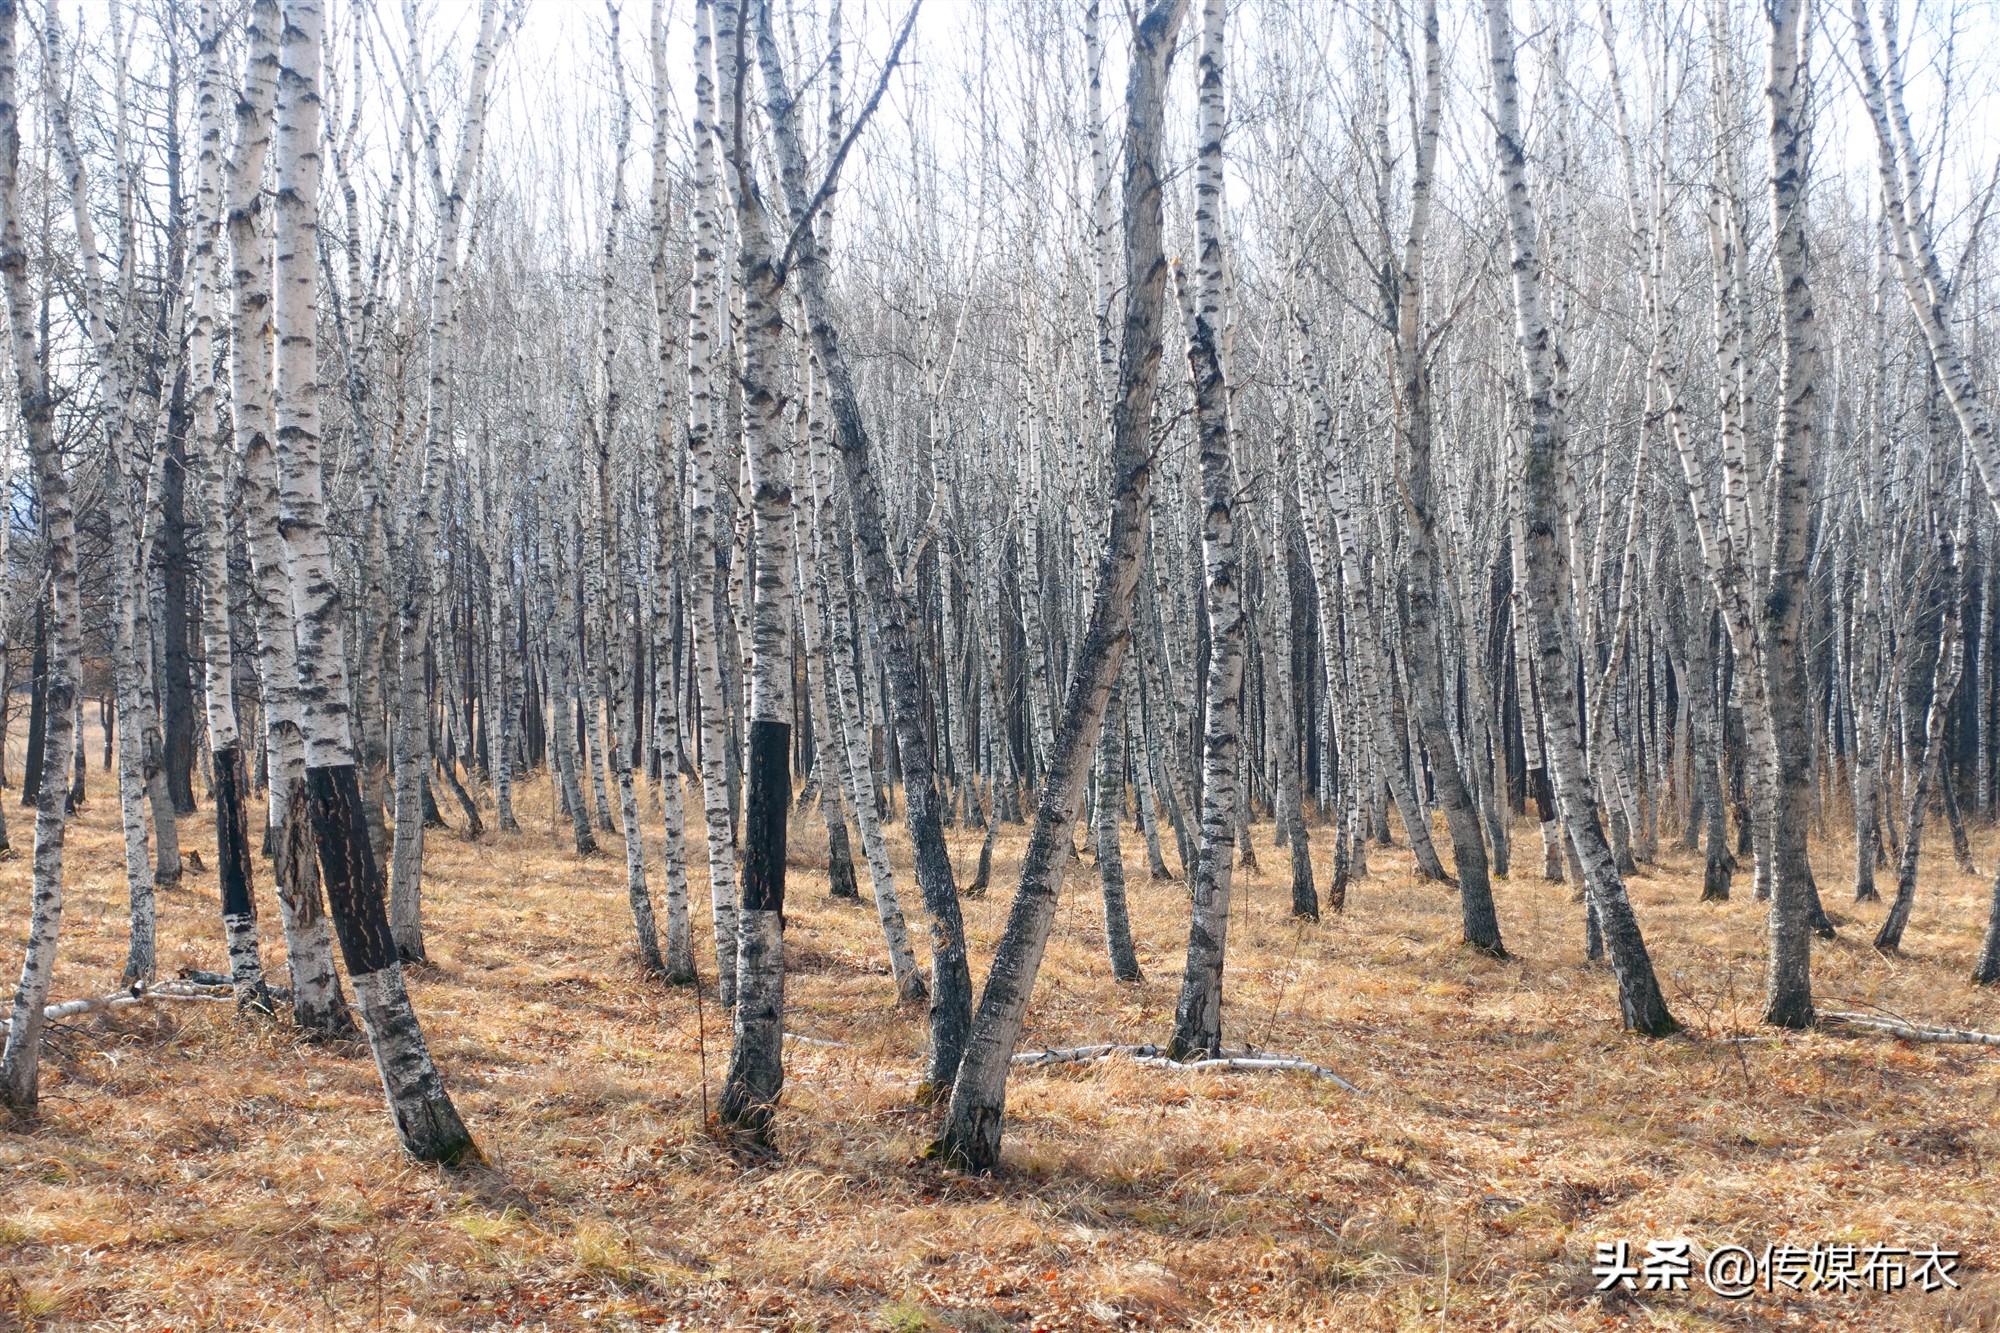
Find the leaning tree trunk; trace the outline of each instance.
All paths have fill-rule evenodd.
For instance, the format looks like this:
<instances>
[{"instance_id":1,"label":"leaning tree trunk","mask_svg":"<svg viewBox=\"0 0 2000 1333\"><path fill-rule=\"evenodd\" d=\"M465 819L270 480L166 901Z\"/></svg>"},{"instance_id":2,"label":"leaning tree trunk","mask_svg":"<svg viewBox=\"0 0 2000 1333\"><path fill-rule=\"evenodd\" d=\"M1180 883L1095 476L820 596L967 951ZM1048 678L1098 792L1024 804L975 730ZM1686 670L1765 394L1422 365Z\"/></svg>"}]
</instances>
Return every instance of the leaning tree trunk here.
<instances>
[{"instance_id":1,"label":"leaning tree trunk","mask_svg":"<svg viewBox=\"0 0 2000 1333\"><path fill-rule=\"evenodd\" d=\"M942 824L942 806L927 729L929 695L912 640L912 627L920 622L907 605L889 549L885 506L854 379L835 326L824 253L811 225L812 200L796 111L766 9L757 36L774 146L796 249L790 272L804 303L809 331L825 376L834 423L834 443L842 463L862 577L880 634L883 663L890 688L897 751L903 771L907 827L913 846L916 876L931 923L932 962L929 1059L919 1096L938 1097L957 1075L970 1030L971 986L959 899ZM898 36L898 54L916 13L912 9Z\"/></svg>"},{"instance_id":2,"label":"leaning tree trunk","mask_svg":"<svg viewBox=\"0 0 2000 1333\"><path fill-rule=\"evenodd\" d=\"M1071 856L1071 835L1088 761L1132 632L1132 601L1140 571L1152 466L1152 420L1162 342L1161 317L1166 280L1159 159L1166 77L1187 0L1159 0L1134 24L1132 65L1128 80L1123 200L1126 223L1125 272L1127 298L1119 360L1119 394L1113 410L1109 531L1100 561L1089 627L1082 642L1021 869L1021 878L953 1090L937 1154L966 1169L988 1172L998 1165L1006 1078L1054 916L1061 876Z\"/></svg>"},{"instance_id":3,"label":"leaning tree trunk","mask_svg":"<svg viewBox=\"0 0 2000 1333\"><path fill-rule=\"evenodd\" d=\"M1961 631L1961 594L1956 561L1961 539L1946 525L1940 524L1937 556L1938 582L1942 597L1936 656L1923 736L1924 748L1906 779L1907 797L1903 840L1897 868L1896 891L1889 910L1874 940L1874 948L1885 953L1898 950L1913 906L1918 875L1918 859L1930 800L1943 775L1946 727L1963 670L1964 646Z\"/></svg>"},{"instance_id":4,"label":"leaning tree trunk","mask_svg":"<svg viewBox=\"0 0 2000 1333\"><path fill-rule=\"evenodd\" d=\"M1449 877L1436 853L1420 792L1413 788L1399 751L1402 714L1393 673L1384 661L1375 607L1371 605L1362 556L1362 519L1355 501L1355 464L1347 447L1344 419L1321 437L1330 475L1326 487L1352 645L1357 692L1364 715L1351 721L1368 739L1378 776L1387 786L1403 823L1420 876L1441 882Z\"/></svg>"},{"instance_id":5,"label":"leaning tree trunk","mask_svg":"<svg viewBox=\"0 0 2000 1333\"><path fill-rule=\"evenodd\" d=\"M1536 215L1527 180L1509 0L1486 0L1497 153L1507 210L1516 332L1530 412L1522 474L1528 601L1535 622L1538 678L1548 704L1544 714L1546 756L1570 841L1581 864L1590 905L1602 931L1619 986L1624 1026L1651 1036L1665 1036L1679 1027L1668 1011L1644 941L1601 828L1578 731L1576 699L1567 644L1572 630L1566 550L1558 535L1557 493L1563 446L1563 423L1555 376L1554 331L1543 312Z\"/></svg>"},{"instance_id":6,"label":"leaning tree trunk","mask_svg":"<svg viewBox=\"0 0 2000 1333\"><path fill-rule=\"evenodd\" d=\"M386 910L384 878L367 834L352 736L342 600L325 519L316 356L315 308L321 115L320 74L323 15L317 0L286 0L283 10L276 151L278 198L273 318L279 352L275 382L277 433L287 446L282 475L282 526L286 570L297 615L297 669L306 752L305 788L331 913L388 1102L404 1148L419 1160L455 1165L480 1156L443 1085L408 997Z\"/></svg>"},{"instance_id":7,"label":"leaning tree trunk","mask_svg":"<svg viewBox=\"0 0 2000 1333\"><path fill-rule=\"evenodd\" d=\"M1879 174L1899 280L1926 344L1937 380L1958 421L1992 507L2000 515L2000 431L1945 311L1950 290L1939 263L1930 227L1930 213L1919 194L1923 168L1900 96L1888 97L1876 53L1866 0L1850 0L1862 91L1878 145ZM1890 75L1894 80L1894 49L1891 45Z\"/></svg>"},{"instance_id":8,"label":"leaning tree trunk","mask_svg":"<svg viewBox=\"0 0 2000 1333\"><path fill-rule=\"evenodd\" d=\"M830 522L820 528L816 565L826 597L824 614L829 626L827 657L832 684L830 722L837 726L842 747L836 768L855 817L899 1001L924 999L928 992L911 947L879 812L880 808L866 722L866 701L859 687L859 656L853 633L853 615L849 592L848 560L835 550L845 539ZM831 479L823 474L815 441L809 440L815 501L825 494ZM830 506L822 507L821 518L831 520Z\"/></svg>"},{"instance_id":9,"label":"leaning tree trunk","mask_svg":"<svg viewBox=\"0 0 2000 1333\"><path fill-rule=\"evenodd\" d=\"M1430 376L1424 347L1423 272L1444 75L1435 0L1426 0L1422 21L1425 55L1424 97L1411 190L1410 221L1397 280L1395 354L1398 414L1402 428L1403 508L1409 531L1405 649L1408 656L1413 697L1439 803L1452 839L1464 943L1495 957L1506 956L1490 886L1486 847L1478 813L1455 748L1447 716L1447 683L1436 640L1438 557L1431 460L1432 412Z\"/></svg>"}]
</instances>

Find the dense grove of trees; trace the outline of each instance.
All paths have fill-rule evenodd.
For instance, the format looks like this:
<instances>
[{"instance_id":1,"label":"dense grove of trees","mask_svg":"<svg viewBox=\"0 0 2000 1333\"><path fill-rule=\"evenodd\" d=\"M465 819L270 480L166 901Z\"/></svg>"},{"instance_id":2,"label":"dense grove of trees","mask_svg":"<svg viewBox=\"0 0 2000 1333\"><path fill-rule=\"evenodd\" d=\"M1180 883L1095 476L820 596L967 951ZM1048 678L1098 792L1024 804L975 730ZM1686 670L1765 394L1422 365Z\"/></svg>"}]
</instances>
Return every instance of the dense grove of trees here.
<instances>
[{"instance_id":1,"label":"dense grove of trees","mask_svg":"<svg viewBox=\"0 0 2000 1333\"><path fill-rule=\"evenodd\" d=\"M1625 879L1672 841L1703 853L1703 897L1768 899L1767 1023L1813 1024L1812 945L1893 866L1893 900L1874 947L1900 947L1934 810L1964 862L1967 824L1995 816L2000 472L1994 389L1992 21L1937 0L1770 0L1765 6L1329 0L1031 0L929 8L851 0L0 0L0 265L10 322L0 629L33 852L7 870L9 934L27 940L0 1070L0 1102L30 1116L62 909L65 813L82 799L118 803L131 920L126 986L156 981L155 901L207 852L221 889L216 955L246 1009L370 1043L403 1145L427 1161L476 1159L404 980L426 960L427 835L531 834L517 784L546 771L576 856L623 854L626 905L577 897L577 913L625 912L649 984L712 988L735 1025L720 1120L755 1142L782 1106L789 835L807 829L833 895L873 898L895 1002L927 1006L922 1097L943 1107L939 1154L973 1170L998 1163L1007 1079L1061 891L1101 891L1108 970L1135 981L1126 877L1185 880L1188 948L1167 1057L1301 1067L1228 1048L1228 927L1236 870L1283 857L1293 916L1317 921L1392 839L1459 896L1465 947L1506 956L1494 877L1539 876L1574 901L1577 949L1607 960L1626 1028L1655 1037L1677 1029ZM968 957L959 900L1014 895L994 957ZM1002 825L1028 825L1018 883L995 882L992 847ZM1991 923L1972 981L2000 981L2000 880ZM213 850L179 836L199 803L215 808ZM954 862L949 829L983 830L983 850ZM289 976L266 974L274 902ZM104 721L106 754L81 749L86 715Z\"/></svg>"}]
</instances>

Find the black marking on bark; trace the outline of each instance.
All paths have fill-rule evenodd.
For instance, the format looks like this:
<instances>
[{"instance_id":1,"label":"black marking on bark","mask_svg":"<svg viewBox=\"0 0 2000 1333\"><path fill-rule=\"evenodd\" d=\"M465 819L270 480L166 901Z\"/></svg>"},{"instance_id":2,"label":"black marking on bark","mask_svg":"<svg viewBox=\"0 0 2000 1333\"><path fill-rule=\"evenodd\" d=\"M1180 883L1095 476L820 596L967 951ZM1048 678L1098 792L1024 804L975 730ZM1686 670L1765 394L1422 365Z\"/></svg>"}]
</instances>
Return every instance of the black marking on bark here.
<instances>
[{"instance_id":1,"label":"black marking on bark","mask_svg":"<svg viewBox=\"0 0 2000 1333\"><path fill-rule=\"evenodd\" d=\"M223 916L254 917L253 867L243 798L244 786L243 755L240 746L232 745L216 751L213 757L219 889Z\"/></svg>"},{"instance_id":2,"label":"black marking on bark","mask_svg":"<svg viewBox=\"0 0 2000 1333\"><path fill-rule=\"evenodd\" d=\"M325 893L344 961L351 975L365 975L396 963L397 955L386 912L383 876L369 840L363 813L356 765L350 764L309 768L306 775L307 803L318 848Z\"/></svg>"},{"instance_id":3,"label":"black marking on bark","mask_svg":"<svg viewBox=\"0 0 2000 1333\"><path fill-rule=\"evenodd\" d=\"M782 915L784 903L787 820L790 803L790 725L782 722L757 718L749 724L749 778L745 830L741 905L745 911L777 911Z\"/></svg>"}]
</instances>

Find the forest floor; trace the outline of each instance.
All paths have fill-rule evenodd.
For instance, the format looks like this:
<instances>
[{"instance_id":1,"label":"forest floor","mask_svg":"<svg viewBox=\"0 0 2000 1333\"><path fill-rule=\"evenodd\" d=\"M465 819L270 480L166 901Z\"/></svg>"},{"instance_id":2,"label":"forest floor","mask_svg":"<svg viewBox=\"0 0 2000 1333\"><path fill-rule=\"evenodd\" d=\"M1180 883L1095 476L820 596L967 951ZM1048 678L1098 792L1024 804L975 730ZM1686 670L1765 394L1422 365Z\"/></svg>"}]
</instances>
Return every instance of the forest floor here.
<instances>
[{"instance_id":1,"label":"forest floor","mask_svg":"<svg viewBox=\"0 0 2000 1333\"><path fill-rule=\"evenodd\" d=\"M402 1160L366 1049L328 1049L223 1004L159 1003L76 1019L55 1037L38 1129L0 1133L0 1328L801 1328L957 1330L1109 1328L1994 1328L2000 1325L2000 1051L1817 1032L1766 1037L1757 1026L1765 918L1744 873L1729 904L1700 904L1698 865L1676 850L1631 882L1640 920L1685 1035L1654 1042L1621 1034L1611 974L1583 961L1580 911L1565 890L1522 870L1496 888L1510 961L1461 949L1455 894L1414 880L1402 848L1375 850L1342 915L1305 927L1287 920L1286 862L1259 829L1260 870L1240 871L1227 974L1226 1037L1330 1065L1361 1091L1292 1073L1190 1073L1116 1061L1013 1072L1002 1174L969 1180L925 1159L936 1116L912 1103L926 1033L921 1011L895 1008L874 912L828 899L816 818L796 818L788 929L788 1030L844 1045L789 1044L776 1160L744 1164L703 1130L729 1049L725 1015L637 973L616 845L582 862L563 848L542 783L520 793L526 831L472 842L434 830L426 885L431 966L412 971L414 998L453 1094L508 1190ZM2000 1029L2000 997L1970 987L1989 886L1930 856L1904 954L1889 960L1868 945L1883 906L1849 904L1848 851L1837 839L1817 848L1828 905L1847 926L1814 954L1820 1003ZM1144 984L1114 985L1104 960L1094 871L1071 873L1022 1048L1166 1039L1187 922L1182 890L1147 880L1137 839L1126 850ZM1700 1256L1723 1243L1960 1249L1959 1291L1759 1291L1733 1302L1704 1289ZM115 800L95 770L92 802L75 830L56 999L112 991L124 956L125 914ZM1596 1294L1594 1244L1686 1238L1697 1255L1691 1291ZM162 971L223 967L213 874L160 897ZM977 983L1003 923L1024 835L1011 828L996 857L991 895L965 905ZM0 971L16 976L29 869L25 856L0 865ZM282 977L277 914L260 864L267 966ZM214 859L206 812L186 824L182 844ZM977 830L953 832L962 878L977 856ZM918 901L897 828L905 907ZM1332 843L1314 831L1322 885ZM1990 872L2000 837L1974 844Z\"/></svg>"}]
</instances>

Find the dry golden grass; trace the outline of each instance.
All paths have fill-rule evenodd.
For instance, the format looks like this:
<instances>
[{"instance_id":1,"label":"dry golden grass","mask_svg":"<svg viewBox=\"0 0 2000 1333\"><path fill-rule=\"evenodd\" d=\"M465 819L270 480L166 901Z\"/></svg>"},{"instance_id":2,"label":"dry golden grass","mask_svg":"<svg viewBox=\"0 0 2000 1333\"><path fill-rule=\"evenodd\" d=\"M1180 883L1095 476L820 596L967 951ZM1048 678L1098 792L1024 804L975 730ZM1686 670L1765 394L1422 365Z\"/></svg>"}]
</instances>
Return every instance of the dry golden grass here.
<instances>
[{"instance_id":1,"label":"dry golden grass","mask_svg":"<svg viewBox=\"0 0 2000 1333\"><path fill-rule=\"evenodd\" d=\"M632 963L618 854L580 862L561 847L544 784L520 793L528 830L473 845L441 832L430 841L427 912L435 966L415 971L412 988L439 1063L483 1147L519 1194L511 1197L402 1161L366 1053L322 1049L222 1005L162 1004L85 1018L58 1035L38 1130L0 1134L0 1323L69 1328L1085 1328L1997 1327L2000 1052L1814 1033L1731 1044L1756 1030L1764 915L1747 890L1724 907L1697 903L1698 873L1679 852L1631 886L1685 1037L1654 1043L1620 1034L1610 974L1582 962L1580 912L1563 889L1522 873L1497 888L1512 961L1494 962L1458 948L1454 895L1413 881L1402 850L1376 851L1343 916L1301 928L1284 917L1283 861L1260 830L1264 870L1240 875L1227 986L1228 1036L1332 1065L1366 1095L1290 1074L1187 1074L1120 1063L1020 1071L1011 1082L1005 1174L966 1180L924 1159L935 1116L911 1104L925 1033L921 1013L895 1009L873 912L827 900L815 820L798 818L788 927L790 1028L846 1046L790 1045L777 1160L744 1166L702 1131L702 1033L693 994L644 983ZM1587 1271L1597 1239L1935 1244L1966 1250L1962 1292L1762 1295L1734 1304L1701 1292L1602 1301ZM1819 849L1829 904L1854 923L1815 956L1820 995L1956 1025L2000 1027L1995 998L1967 985L1987 888L1931 857L1904 956L1884 960L1867 947L1880 907L1848 907L1843 847ZM1147 883L1135 844L1134 915L1147 982L1120 988L1108 980L1091 869L1074 872L1040 979L1025 1045L1163 1039L1177 986L1185 908L1175 886ZM93 801L76 829L57 998L110 990L123 959L123 892L112 793L93 770ZM222 965L214 880L161 897L163 969ZM992 896L966 905L977 968L991 955L1022 841L1017 831L997 856ZM27 865L0 865L0 969L18 968ZM711 1096L729 1041L712 1003L703 1015ZM280 976L278 928L263 877L267 962ZM205 815L183 834L212 861ZM970 866L978 836L967 830L954 850Z\"/></svg>"}]
</instances>

